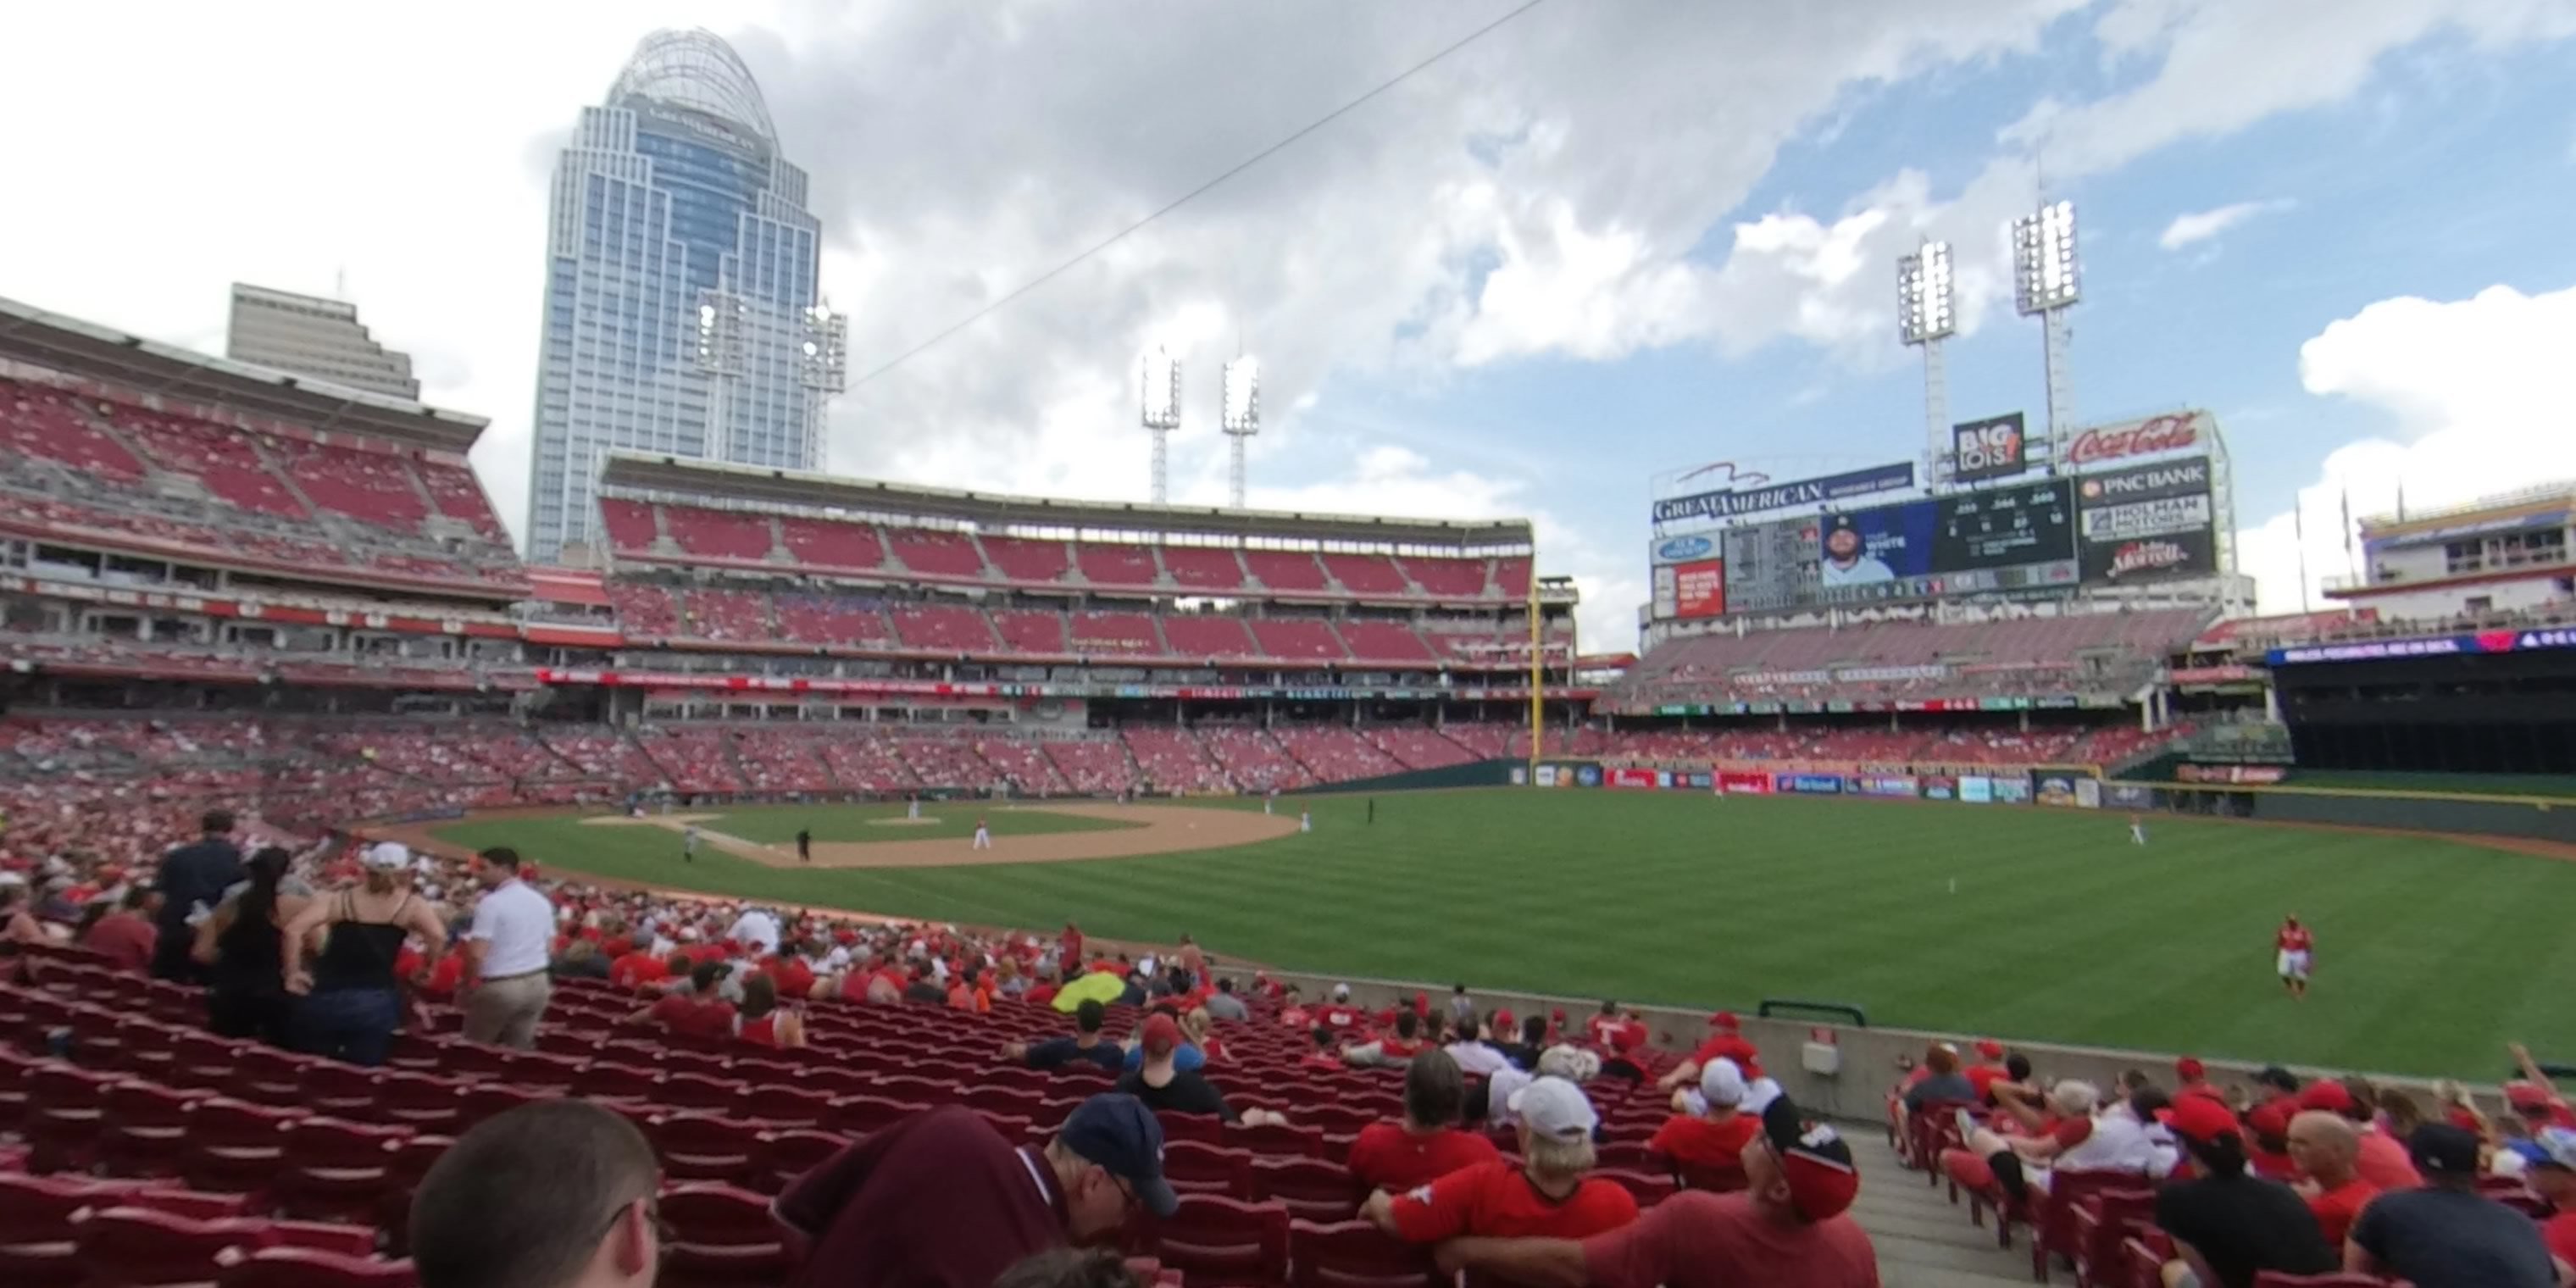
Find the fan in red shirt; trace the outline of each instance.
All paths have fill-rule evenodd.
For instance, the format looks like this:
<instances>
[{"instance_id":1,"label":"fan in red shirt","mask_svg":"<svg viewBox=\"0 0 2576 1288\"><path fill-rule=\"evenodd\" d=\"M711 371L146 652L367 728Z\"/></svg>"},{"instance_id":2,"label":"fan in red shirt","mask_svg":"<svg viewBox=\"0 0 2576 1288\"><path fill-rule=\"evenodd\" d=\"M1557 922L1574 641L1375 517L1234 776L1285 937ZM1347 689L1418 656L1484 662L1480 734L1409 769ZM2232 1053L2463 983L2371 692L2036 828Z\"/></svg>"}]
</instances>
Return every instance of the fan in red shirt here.
<instances>
[{"instance_id":1,"label":"fan in red shirt","mask_svg":"<svg viewBox=\"0 0 2576 1288\"><path fill-rule=\"evenodd\" d=\"M1623 1049L1619 1044L1626 1031L1629 1021L1622 1016L1615 1001L1604 1000L1599 1013L1586 1021L1586 1033L1589 1044L1606 1057L1615 1054Z\"/></svg>"},{"instance_id":2,"label":"fan in red shirt","mask_svg":"<svg viewBox=\"0 0 2576 1288\"><path fill-rule=\"evenodd\" d=\"M796 951L790 950L774 954L760 962L760 973L769 977L781 997L791 1000L802 1000L810 997L816 981L814 972Z\"/></svg>"},{"instance_id":3,"label":"fan in red shirt","mask_svg":"<svg viewBox=\"0 0 2576 1288\"><path fill-rule=\"evenodd\" d=\"M1059 939L1059 958L1061 970L1068 979L1080 973L1085 943L1084 936L1075 923L1068 920Z\"/></svg>"},{"instance_id":4,"label":"fan in red shirt","mask_svg":"<svg viewBox=\"0 0 2576 1288\"><path fill-rule=\"evenodd\" d=\"M1709 1025L1712 1034L1681 1064L1658 1081L1658 1089L1668 1091L1685 1086L1701 1078L1711 1062L1720 1059L1731 1060L1746 1080L1754 1080L1763 1077L1758 1048L1740 1035L1740 1019L1733 1012L1721 1011L1710 1016Z\"/></svg>"},{"instance_id":5,"label":"fan in red shirt","mask_svg":"<svg viewBox=\"0 0 2576 1288\"><path fill-rule=\"evenodd\" d=\"M1369 1189L1402 1193L1428 1184L1463 1168L1498 1161L1499 1153L1486 1137L1456 1129L1465 1099L1464 1078L1457 1065L1444 1051L1426 1051L1414 1057L1408 1066L1404 1090L1405 1114L1403 1122L1378 1122L1365 1127L1350 1146L1346 1166L1352 1176Z\"/></svg>"},{"instance_id":6,"label":"fan in red shirt","mask_svg":"<svg viewBox=\"0 0 2576 1288\"><path fill-rule=\"evenodd\" d=\"M610 982L620 988L639 990L656 986L669 979L673 973L670 964L650 951L649 945L621 955L613 960L610 969ZM674 953L673 960L680 960L679 954Z\"/></svg>"},{"instance_id":7,"label":"fan in red shirt","mask_svg":"<svg viewBox=\"0 0 2576 1288\"><path fill-rule=\"evenodd\" d=\"M1521 1166L1499 1160L1462 1169L1400 1196L1376 1190L1362 1207L1362 1215L1396 1238L1415 1243L1435 1243L1463 1236L1584 1238L1634 1222L1639 1209L1630 1193L1615 1182L1585 1175L1596 1162L1591 1134L1599 1118L1578 1086L1561 1078L1539 1077L1509 1097L1508 1109L1520 1118Z\"/></svg>"},{"instance_id":8,"label":"fan in red shirt","mask_svg":"<svg viewBox=\"0 0 2576 1288\"><path fill-rule=\"evenodd\" d=\"M1759 1120L1739 1111L1749 1091L1743 1074L1734 1061L1722 1057L1710 1061L1699 1082L1706 1112L1696 1115L1677 1115L1666 1122L1647 1143L1649 1153L1662 1159L1669 1170L1679 1172L1697 1188L1736 1189L1726 1181L1741 1179L1741 1152L1760 1130Z\"/></svg>"},{"instance_id":9,"label":"fan in red shirt","mask_svg":"<svg viewBox=\"0 0 2576 1288\"><path fill-rule=\"evenodd\" d=\"M1995 1103L1991 1088L1999 1082L2018 1082L2018 1078L2006 1062L2007 1054L2004 1045L1994 1039L1980 1039L1974 1046L1980 1062L1961 1071L1976 1093L1978 1102L1985 1104Z\"/></svg>"},{"instance_id":10,"label":"fan in red shirt","mask_svg":"<svg viewBox=\"0 0 2576 1288\"><path fill-rule=\"evenodd\" d=\"M1337 984L1333 990L1332 1001L1315 1011L1316 1022L1346 1035L1362 1034L1367 1031L1365 1012L1350 1004L1350 990L1348 984Z\"/></svg>"},{"instance_id":11,"label":"fan in red shirt","mask_svg":"<svg viewBox=\"0 0 2576 1288\"><path fill-rule=\"evenodd\" d=\"M2276 935L2276 961L2278 972L2286 990L2295 999L2303 999L2307 992L2312 965L2313 936L2294 913L2286 917Z\"/></svg>"},{"instance_id":12,"label":"fan in red shirt","mask_svg":"<svg viewBox=\"0 0 2576 1288\"><path fill-rule=\"evenodd\" d=\"M1846 1214L1858 1191L1858 1175L1848 1147L1829 1127L1804 1122L1785 1096L1766 1105L1762 1132L1743 1151L1739 1161L1750 1184L1743 1192L1719 1194L1692 1189L1672 1196L1635 1223L1576 1242L1561 1238L1502 1239L1466 1238L1439 1249L1441 1270L1477 1272L1477 1278L1555 1288L1880 1288L1877 1259L1866 1233Z\"/></svg>"},{"instance_id":13,"label":"fan in red shirt","mask_svg":"<svg viewBox=\"0 0 2576 1288\"><path fill-rule=\"evenodd\" d=\"M671 993L627 1018L629 1023L648 1023L684 1036L719 1040L734 1037L736 1011L732 1005L723 1001L715 992L727 969L722 964L709 962L693 968L690 979L693 991L688 994Z\"/></svg>"},{"instance_id":14,"label":"fan in red shirt","mask_svg":"<svg viewBox=\"0 0 2576 1288\"><path fill-rule=\"evenodd\" d=\"M2551 1127L2576 1130L2576 1115L2522 1043L2511 1043L2508 1048L2523 1075L2521 1079L2507 1082L2504 1087L2507 1103L2535 1138L2542 1129Z\"/></svg>"}]
</instances>

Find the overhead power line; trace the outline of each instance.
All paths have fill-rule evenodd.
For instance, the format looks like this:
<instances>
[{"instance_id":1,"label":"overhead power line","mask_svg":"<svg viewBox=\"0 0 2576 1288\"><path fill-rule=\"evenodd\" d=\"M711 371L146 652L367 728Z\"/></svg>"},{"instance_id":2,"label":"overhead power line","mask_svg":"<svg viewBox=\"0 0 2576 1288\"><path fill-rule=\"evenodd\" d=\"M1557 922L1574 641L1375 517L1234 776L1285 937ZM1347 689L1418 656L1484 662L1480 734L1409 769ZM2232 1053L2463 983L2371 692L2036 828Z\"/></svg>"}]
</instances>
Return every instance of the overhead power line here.
<instances>
[{"instance_id":1,"label":"overhead power line","mask_svg":"<svg viewBox=\"0 0 2576 1288\"><path fill-rule=\"evenodd\" d=\"M888 361L851 380L852 387L869 383L1034 291L1183 206L1223 184L1543 4L1545 0L1527 1L1211 178L1187 192L996 299Z\"/></svg>"}]
</instances>

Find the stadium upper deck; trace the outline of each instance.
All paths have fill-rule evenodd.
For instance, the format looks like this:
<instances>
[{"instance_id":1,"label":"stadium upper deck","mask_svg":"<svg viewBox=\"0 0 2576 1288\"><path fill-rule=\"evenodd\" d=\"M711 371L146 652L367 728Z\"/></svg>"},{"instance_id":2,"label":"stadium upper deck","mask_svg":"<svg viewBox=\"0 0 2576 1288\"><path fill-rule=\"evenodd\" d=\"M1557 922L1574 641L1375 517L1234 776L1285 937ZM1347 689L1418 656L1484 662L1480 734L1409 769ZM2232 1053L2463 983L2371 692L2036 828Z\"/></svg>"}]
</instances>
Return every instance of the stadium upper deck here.
<instances>
[{"instance_id":1,"label":"stadium upper deck","mask_svg":"<svg viewBox=\"0 0 2576 1288\"><path fill-rule=\"evenodd\" d=\"M135 559L183 558L301 584L397 591L457 603L503 604L524 596L529 583L464 455L486 421L182 350L0 300L0 533Z\"/></svg>"}]
</instances>

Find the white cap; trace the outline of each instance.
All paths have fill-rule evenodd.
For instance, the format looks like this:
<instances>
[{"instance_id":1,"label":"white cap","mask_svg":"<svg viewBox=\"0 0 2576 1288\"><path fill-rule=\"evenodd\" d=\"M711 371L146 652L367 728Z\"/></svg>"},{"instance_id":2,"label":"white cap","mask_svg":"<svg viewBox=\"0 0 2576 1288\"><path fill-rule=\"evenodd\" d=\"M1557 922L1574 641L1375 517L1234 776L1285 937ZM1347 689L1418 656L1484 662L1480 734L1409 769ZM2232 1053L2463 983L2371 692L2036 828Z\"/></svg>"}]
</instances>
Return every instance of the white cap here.
<instances>
[{"instance_id":1,"label":"white cap","mask_svg":"<svg viewBox=\"0 0 2576 1288\"><path fill-rule=\"evenodd\" d=\"M1563 1140L1585 1139L1598 1124L1598 1115L1579 1087L1561 1078L1542 1075L1512 1094L1508 1102L1509 1111L1518 1116L1536 1133Z\"/></svg>"},{"instance_id":2,"label":"white cap","mask_svg":"<svg viewBox=\"0 0 2576 1288\"><path fill-rule=\"evenodd\" d=\"M1350 986L1346 983L1337 983L1333 990L1333 996L1338 1000L1347 1000L1351 994Z\"/></svg>"},{"instance_id":3,"label":"white cap","mask_svg":"<svg viewBox=\"0 0 2576 1288\"><path fill-rule=\"evenodd\" d=\"M410 866L411 852L400 842L384 841L372 846L362 853L361 862L366 868L382 870L400 870Z\"/></svg>"},{"instance_id":4,"label":"white cap","mask_svg":"<svg viewBox=\"0 0 2576 1288\"><path fill-rule=\"evenodd\" d=\"M1711 1106L1736 1107L1741 1105L1747 1093L1747 1085L1737 1064L1732 1059L1718 1058L1710 1062L1701 1072L1700 1085L1702 1095Z\"/></svg>"}]
</instances>

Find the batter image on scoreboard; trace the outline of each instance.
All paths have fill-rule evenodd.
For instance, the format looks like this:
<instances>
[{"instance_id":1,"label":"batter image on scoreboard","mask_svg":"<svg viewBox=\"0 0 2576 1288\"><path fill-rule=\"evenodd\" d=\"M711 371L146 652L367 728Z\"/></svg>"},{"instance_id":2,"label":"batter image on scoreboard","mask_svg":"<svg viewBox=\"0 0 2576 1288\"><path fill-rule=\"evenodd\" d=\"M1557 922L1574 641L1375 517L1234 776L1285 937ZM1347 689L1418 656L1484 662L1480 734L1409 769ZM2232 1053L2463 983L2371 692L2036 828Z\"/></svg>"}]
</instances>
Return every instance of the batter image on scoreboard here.
<instances>
[{"instance_id":1,"label":"batter image on scoreboard","mask_svg":"<svg viewBox=\"0 0 2576 1288\"><path fill-rule=\"evenodd\" d=\"M1833 518L1824 538L1824 556L1820 571L1821 584L1828 587L1858 585L1893 581L1897 575L1887 563L1866 550L1861 532L1850 515L1838 515Z\"/></svg>"}]
</instances>

